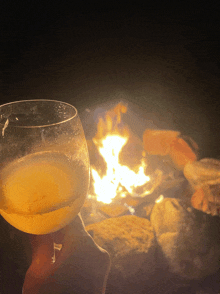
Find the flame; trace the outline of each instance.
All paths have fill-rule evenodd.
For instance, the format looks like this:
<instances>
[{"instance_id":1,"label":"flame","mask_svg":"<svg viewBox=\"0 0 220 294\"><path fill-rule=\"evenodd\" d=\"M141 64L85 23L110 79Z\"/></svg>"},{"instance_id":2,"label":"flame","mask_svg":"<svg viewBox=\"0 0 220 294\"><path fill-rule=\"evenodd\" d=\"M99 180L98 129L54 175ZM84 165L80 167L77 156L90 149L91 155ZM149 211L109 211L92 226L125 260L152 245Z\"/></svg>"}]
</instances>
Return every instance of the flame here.
<instances>
[{"instance_id":1,"label":"flame","mask_svg":"<svg viewBox=\"0 0 220 294\"><path fill-rule=\"evenodd\" d=\"M97 171L93 168L91 170L94 182L94 190L98 201L101 201L105 203L111 203L112 200L119 192L121 197L126 196L126 194L120 192L123 191L123 186L130 194L135 187L141 186L147 182L150 181L150 177L145 175L144 170L145 166L143 161L142 164L139 168L137 174L126 166L121 165L119 162L119 155L122 148L127 142L128 138L117 135L109 135L102 140L102 146L99 147L99 151L105 160L107 164L107 168L106 175L103 177L100 176Z\"/></svg>"},{"instance_id":2,"label":"flame","mask_svg":"<svg viewBox=\"0 0 220 294\"><path fill-rule=\"evenodd\" d=\"M144 174L146 164L143 160L137 172L135 172L128 167L119 163L119 155L123 147L127 144L129 137L129 131L126 127L120 128L121 120L121 113L125 113L127 109L123 104L119 104L112 110L108 111L104 119L100 117L97 127L97 131L96 135L93 139L94 144L97 146L99 152L106 162L107 168L106 173L102 178L94 167L91 167L91 172L93 180L93 186L96 200L109 204L116 196L125 197L129 193L133 193L136 187L141 186L150 181L150 177Z\"/></svg>"}]
</instances>

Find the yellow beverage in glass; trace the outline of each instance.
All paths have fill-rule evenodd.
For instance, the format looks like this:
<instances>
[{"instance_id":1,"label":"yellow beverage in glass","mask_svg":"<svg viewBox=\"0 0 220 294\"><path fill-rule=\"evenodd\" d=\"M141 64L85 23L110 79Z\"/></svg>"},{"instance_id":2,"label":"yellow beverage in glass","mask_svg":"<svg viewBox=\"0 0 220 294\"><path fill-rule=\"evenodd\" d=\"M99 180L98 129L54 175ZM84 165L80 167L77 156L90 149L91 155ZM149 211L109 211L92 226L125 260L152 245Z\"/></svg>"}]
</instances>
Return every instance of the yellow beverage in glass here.
<instances>
[{"instance_id":1,"label":"yellow beverage in glass","mask_svg":"<svg viewBox=\"0 0 220 294\"><path fill-rule=\"evenodd\" d=\"M0 162L0 213L9 223L18 229L30 234L47 234L58 230L68 224L78 214L87 194L89 182L89 164L86 143L83 131L75 109L72 111L72 106L65 104L65 113L62 108L56 106L59 102L63 106L62 102L38 100L36 101L28 101L30 110L31 106L41 124L39 125L28 115L28 121L32 120L29 126L24 125L24 116L20 117L17 109L16 117L11 115L8 116L7 126L3 125L4 132L0 140L0 144L2 141L3 150L8 156L9 160ZM55 102L56 107L56 111L53 118L52 114L49 123L42 125L43 120L40 116L40 111L36 111L35 105L39 104L39 110L43 109L44 104L51 109ZM14 144L16 149L11 148L12 156L6 147L10 148L9 142L13 142L18 136L18 141ZM57 121L63 112L65 115L65 120ZM56 117L57 109L60 111ZM68 109L70 116L66 115ZM25 143L21 142L22 136ZM23 156L18 152L21 150Z\"/></svg>"},{"instance_id":2,"label":"yellow beverage in glass","mask_svg":"<svg viewBox=\"0 0 220 294\"><path fill-rule=\"evenodd\" d=\"M69 223L72 218L72 215L76 215L84 202L88 187L87 169L83 161L74 160L59 152L40 152L29 155L13 162L4 168L1 173L1 199L3 208L1 211L2 216L11 224L15 227L26 232L36 234L43 234L49 231L55 231Z\"/></svg>"}]
</instances>

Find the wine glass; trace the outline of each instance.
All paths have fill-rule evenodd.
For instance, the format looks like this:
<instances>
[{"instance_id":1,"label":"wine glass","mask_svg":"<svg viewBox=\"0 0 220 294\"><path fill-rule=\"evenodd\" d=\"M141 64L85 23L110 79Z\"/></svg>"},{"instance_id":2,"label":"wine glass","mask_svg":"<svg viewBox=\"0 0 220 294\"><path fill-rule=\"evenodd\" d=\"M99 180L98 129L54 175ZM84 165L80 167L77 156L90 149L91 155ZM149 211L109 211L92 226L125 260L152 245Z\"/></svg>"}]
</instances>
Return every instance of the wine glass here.
<instances>
[{"instance_id":1,"label":"wine glass","mask_svg":"<svg viewBox=\"0 0 220 294\"><path fill-rule=\"evenodd\" d=\"M71 222L79 212L87 195L89 183L89 161L86 141L81 123L76 108L67 103L53 100L42 100L29 100L13 102L0 106L0 212L3 218L14 227L26 233L38 235L51 233L61 229Z\"/></svg>"}]
</instances>

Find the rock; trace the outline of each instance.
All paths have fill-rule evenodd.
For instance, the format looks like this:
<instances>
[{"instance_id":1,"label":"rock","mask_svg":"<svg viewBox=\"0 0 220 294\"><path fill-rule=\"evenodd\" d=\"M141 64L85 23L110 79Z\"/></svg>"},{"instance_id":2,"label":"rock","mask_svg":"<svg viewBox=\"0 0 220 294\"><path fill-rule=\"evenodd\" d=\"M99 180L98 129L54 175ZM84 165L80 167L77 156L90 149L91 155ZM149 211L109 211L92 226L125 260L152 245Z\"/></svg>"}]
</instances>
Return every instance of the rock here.
<instances>
[{"instance_id":1,"label":"rock","mask_svg":"<svg viewBox=\"0 0 220 294\"><path fill-rule=\"evenodd\" d=\"M132 195L128 195L126 198L122 198L121 200L121 204L122 203L127 206L132 206L130 207L136 208L140 203L140 198L131 196Z\"/></svg>"},{"instance_id":2,"label":"rock","mask_svg":"<svg viewBox=\"0 0 220 294\"><path fill-rule=\"evenodd\" d=\"M185 206L182 200L168 198L155 205L151 214L151 223L155 231L157 240L162 249L165 259L169 266L171 272L177 274L183 278L190 279L201 279L214 273L220 268L220 223L219 218L210 216L194 209L190 207Z\"/></svg>"},{"instance_id":3,"label":"rock","mask_svg":"<svg viewBox=\"0 0 220 294\"><path fill-rule=\"evenodd\" d=\"M209 158L204 158L202 160L187 164L184 169L184 175L188 180L192 187L195 193L193 195L191 199L191 203L193 207L202 211L209 214L216 215L220 215L220 161L215 159Z\"/></svg>"},{"instance_id":4,"label":"rock","mask_svg":"<svg viewBox=\"0 0 220 294\"><path fill-rule=\"evenodd\" d=\"M204 159L190 163L187 164L184 169L184 174L185 176L192 184L194 186L200 185L210 181L218 181L219 178L220 180L220 161L215 159L209 158L204 158Z\"/></svg>"},{"instance_id":5,"label":"rock","mask_svg":"<svg viewBox=\"0 0 220 294\"><path fill-rule=\"evenodd\" d=\"M154 203L151 203L149 204L145 206L144 206L143 210L144 209L146 215L144 216L148 219L150 219L150 216L152 212L153 206L154 208Z\"/></svg>"},{"instance_id":6,"label":"rock","mask_svg":"<svg viewBox=\"0 0 220 294\"><path fill-rule=\"evenodd\" d=\"M112 204L107 204L100 207L99 210L99 211L107 217L116 217L124 215L127 213L128 213L128 208L125 206L121 204L117 203L110 203Z\"/></svg>"},{"instance_id":7,"label":"rock","mask_svg":"<svg viewBox=\"0 0 220 294\"><path fill-rule=\"evenodd\" d=\"M99 223L93 224L86 227L87 231L92 234L94 239L97 244L109 252L111 260L111 268L107 284L107 293L140 293L138 291L154 273L156 268L155 251L156 247L153 229L150 224L149 220L130 215L108 219Z\"/></svg>"}]
</instances>

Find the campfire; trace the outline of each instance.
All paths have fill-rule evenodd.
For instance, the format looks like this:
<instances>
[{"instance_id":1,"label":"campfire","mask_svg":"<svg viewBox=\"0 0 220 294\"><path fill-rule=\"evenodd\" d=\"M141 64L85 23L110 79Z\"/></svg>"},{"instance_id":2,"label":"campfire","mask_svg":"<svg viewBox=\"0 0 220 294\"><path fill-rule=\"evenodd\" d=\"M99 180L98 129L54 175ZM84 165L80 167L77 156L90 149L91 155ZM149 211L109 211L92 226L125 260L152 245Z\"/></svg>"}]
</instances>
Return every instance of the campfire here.
<instances>
[{"instance_id":1,"label":"campfire","mask_svg":"<svg viewBox=\"0 0 220 294\"><path fill-rule=\"evenodd\" d=\"M143 187L143 192L140 196L146 195L151 192L146 187L151 180L150 176L147 173L147 166L146 157L143 156L140 163L135 166L133 170L128 166L120 163L120 154L124 148L128 143L128 148L132 137L131 131L123 124L121 116L127 112L127 107L122 104L118 104L118 105L106 113L104 119L100 116L97 126L97 132L95 136L92 140L93 143L96 147L99 154L103 158L106 167L104 172L95 165L91 167L92 181L92 186L90 198L94 198L98 201L109 204L115 199L123 198L129 195L138 195L137 192L138 188ZM143 148L137 138L134 138L141 148ZM138 154L133 154L134 158Z\"/></svg>"},{"instance_id":2,"label":"campfire","mask_svg":"<svg viewBox=\"0 0 220 294\"><path fill-rule=\"evenodd\" d=\"M91 184L88 198L99 206L103 204L112 204L123 205L132 215L135 210L134 206L141 203L151 201L155 202L162 201L163 197L162 193L168 189L183 183L184 179L179 169L175 167L171 159L166 157L162 159L161 155L157 156L151 152L146 152L143 140L136 135L127 124L123 123L123 119L127 114L128 109L125 103L120 103L105 112L99 112L97 115L97 127L96 132L93 138L87 141L90 155L91 165ZM172 135L168 132L169 137L175 137L180 133L171 131Z\"/></svg>"},{"instance_id":3,"label":"campfire","mask_svg":"<svg viewBox=\"0 0 220 294\"><path fill-rule=\"evenodd\" d=\"M126 123L126 115L129 116L129 107L124 103L119 103L111 108L103 110L97 109L90 115L97 120L93 136L89 138L88 134L92 134L91 129L87 130L84 123L91 165L91 183L88 198L80 211L87 230L92 236L97 244L109 252L112 263L107 285L106 294L127 293L143 293L143 289L150 293L184 293L200 293L210 281L219 280L220 243L215 237L220 234L219 217L215 216L219 214L220 200L219 196L220 184L219 179L220 161L212 159L206 159L198 160L198 146L192 139L174 130L164 130L146 127L141 137L133 131L132 126ZM213 287L206 293L219 293L212 292L216 285L212 283ZM87 123L91 128L91 120Z\"/></svg>"},{"instance_id":4,"label":"campfire","mask_svg":"<svg viewBox=\"0 0 220 294\"><path fill-rule=\"evenodd\" d=\"M219 208L213 204L217 199L214 195L210 196L216 188L211 186L207 188L208 181L204 187L201 187L201 183L197 185L192 183L193 174L198 161L198 145L191 138L181 134L180 132L172 130L159 130L155 125L154 129L146 128L141 138L133 132L131 127L124 122L127 114L129 116L127 104L123 103L119 103L109 109L96 111L96 118L97 122L95 135L90 139L87 140L91 163L91 184L88 199L100 204L111 204L118 203L125 205L130 212L135 209L129 203L157 202L163 200L163 193L171 195L168 191L179 189L180 192L182 185L190 183L190 187L183 193L178 193L178 197L182 197L190 203L195 208L214 215L219 214ZM217 179L216 183L212 181L212 185L219 185L218 174L218 163L208 159L205 167L208 173L213 171L212 164L216 169ZM189 164L195 162L195 167ZM131 197L137 201L131 201Z\"/></svg>"}]
</instances>

